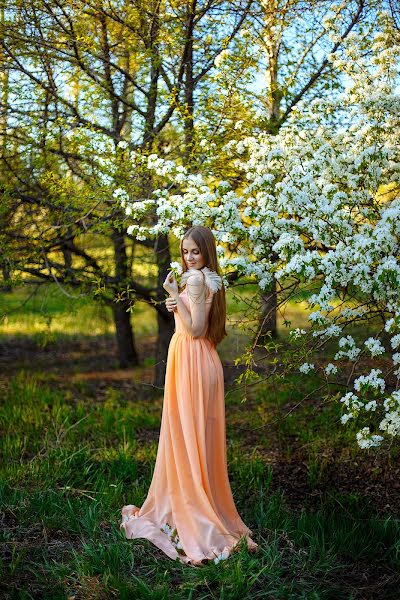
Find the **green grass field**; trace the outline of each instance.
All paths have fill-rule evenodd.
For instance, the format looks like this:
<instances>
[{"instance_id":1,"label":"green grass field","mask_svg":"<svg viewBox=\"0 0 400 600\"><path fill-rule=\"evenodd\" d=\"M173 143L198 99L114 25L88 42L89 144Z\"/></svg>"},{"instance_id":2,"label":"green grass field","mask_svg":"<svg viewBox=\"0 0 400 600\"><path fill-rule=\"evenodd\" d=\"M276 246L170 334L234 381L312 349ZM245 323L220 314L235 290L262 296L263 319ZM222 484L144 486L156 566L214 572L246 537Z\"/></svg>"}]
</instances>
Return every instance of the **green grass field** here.
<instances>
[{"instance_id":1,"label":"green grass field","mask_svg":"<svg viewBox=\"0 0 400 600\"><path fill-rule=\"evenodd\" d=\"M1 296L2 312L8 314L0 332L2 354L1 393L1 557L0 596L9 599L111 599L237 599L254 598L298 600L400 599L400 523L398 446L379 451L361 451L354 442L354 429L340 425L341 407L318 392L318 383L313 375L300 378L297 374L251 386L243 403L243 389L230 380L226 389L227 444L229 475L237 509L261 546L258 554L249 554L245 548L221 563L192 568L173 562L146 540L126 540L119 528L121 506L130 503L141 506L150 483L156 455L163 397L161 390L143 383L146 366L120 373L113 355L113 326L108 310L83 297L72 302L52 286L43 289L20 308L25 289ZM134 316L136 334L146 365L151 365L151 341L155 334L155 320L148 307L137 305ZM230 362L247 334L231 324L229 339L225 339L220 352L223 362ZM288 307L295 323L307 322L299 304ZM230 324L244 312L242 303L230 302Z\"/></svg>"}]
</instances>

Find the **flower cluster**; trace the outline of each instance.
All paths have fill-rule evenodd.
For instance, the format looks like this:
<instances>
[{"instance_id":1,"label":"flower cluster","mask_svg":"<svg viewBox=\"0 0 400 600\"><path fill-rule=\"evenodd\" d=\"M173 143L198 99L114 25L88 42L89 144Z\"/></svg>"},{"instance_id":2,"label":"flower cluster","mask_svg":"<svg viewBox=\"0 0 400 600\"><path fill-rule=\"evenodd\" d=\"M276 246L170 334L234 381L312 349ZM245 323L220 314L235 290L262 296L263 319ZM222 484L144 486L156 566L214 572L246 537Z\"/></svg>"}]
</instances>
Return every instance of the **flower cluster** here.
<instances>
[{"instance_id":1,"label":"flower cluster","mask_svg":"<svg viewBox=\"0 0 400 600\"><path fill-rule=\"evenodd\" d=\"M314 370L314 364L307 363L303 363L299 368L299 371L302 373L308 373L313 370Z\"/></svg>"},{"instance_id":2,"label":"flower cluster","mask_svg":"<svg viewBox=\"0 0 400 600\"><path fill-rule=\"evenodd\" d=\"M400 436L400 391L394 391L389 397L384 400L384 406L387 411L385 417L381 422L379 426L380 429L387 432L391 436Z\"/></svg>"},{"instance_id":3,"label":"flower cluster","mask_svg":"<svg viewBox=\"0 0 400 600\"><path fill-rule=\"evenodd\" d=\"M360 447L364 449L380 445L383 439L383 437L379 435L370 433L370 427L364 427L356 434L357 440Z\"/></svg>"},{"instance_id":4,"label":"flower cluster","mask_svg":"<svg viewBox=\"0 0 400 600\"><path fill-rule=\"evenodd\" d=\"M181 278L183 271L182 265L178 262L174 261L170 263L170 270L174 275L176 281L177 281L179 287L180 285Z\"/></svg>"},{"instance_id":5,"label":"flower cluster","mask_svg":"<svg viewBox=\"0 0 400 600\"><path fill-rule=\"evenodd\" d=\"M364 343L370 352L372 356L376 356L384 353L385 349L381 343L380 340L370 337Z\"/></svg>"},{"instance_id":6,"label":"flower cluster","mask_svg":"<svg viewBox=\"0 0 400 600\"><path fill-rule=\"evenodd\" d=\"M353 384L356 391L360 391L363 386L372 388L376 390L380 389L381 393L383 393L385 389L385 381L380 376L382 373L382 371L378 369L372 369L368 375L362 375L355 379Z\"/></svg>"},{"instance_id":7,"label":"flower cluster","mask_svg":"<svg viewBox=\"0 0 400 600\"><path fill-rule=\"evenodd\" d=\"M216 555L217 556L213 559L213 563L218 564L220 561L225 560L229 557L229 552L227 551L223 551Z\"/></svg>"},{"instance_id":8,"label":"flower cluster","mask_svg":"<svg viewBox=\"0 0 400 600\"><path fill-rule=\"evenodd\" d=\"M181 543L178 536L177 529L170 526L168 522L164 524L163 524L161 528L160 529L166 534L168 538L179 554L185 555L182 544Z\"/></svg>"},{"instance_id":9,"label":"flower cluster","mask_svg":"<svg viewBox=\"0 0 400 600\"><path fill-rule=\"evenodd\" d=\"M335 355L335 361L345 357L353 361L358 357L361 351L356 345L353 336L346 336L348 337L343 337L339 340L338 345L340 349Z\"/></svg>"}]
</instances>

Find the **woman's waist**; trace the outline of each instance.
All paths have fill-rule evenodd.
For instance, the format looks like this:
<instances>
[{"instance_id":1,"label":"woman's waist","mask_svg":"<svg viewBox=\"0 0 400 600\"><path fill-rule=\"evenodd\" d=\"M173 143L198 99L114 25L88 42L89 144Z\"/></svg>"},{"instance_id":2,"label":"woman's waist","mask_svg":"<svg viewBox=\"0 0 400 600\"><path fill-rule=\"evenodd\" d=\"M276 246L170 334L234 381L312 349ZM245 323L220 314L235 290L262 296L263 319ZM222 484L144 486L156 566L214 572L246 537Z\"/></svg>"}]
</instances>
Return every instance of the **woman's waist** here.
<instances>
[{"instance_id":1,"label":"woman's waist","mask_svg":"<svg viewBox=\"0 0 400 600\"><path fill-rule=\"evenodd\" d=\"M185 335L194 339L206 338L207 336L207 326L204 327L200 335L198 336L193 336L182 321L178 318L175 322L175 326L174 333L178 334Z\"/></svg>"},{"instance_id":2,"label":"woman's waist","mask_svg":"<svg viewBox=\"0 0 400 600\"><path fill-rule=\"evenodd\" d=\"M205 334L195 336L187 331L187 330L182 329L178 329L174 331L173 335L176 336L182 336L190 338L194 340L199 339L208 339Z\"/></svg>"},{"instance_id":3,"label":"woman's waist","mask_svg":"<svg viewBox=\"0 0 400 600\"><path fill-rule=\"evenodd\" d=\"M199 341L206 342L211 345L214 346L213 342L205 335L207 334L203 334L199 336L195 336L189 333L188 331L179 329L175 330L172 337L179 338L179 337L186 338L192 341Z\"/></svg>"}]
</instances>

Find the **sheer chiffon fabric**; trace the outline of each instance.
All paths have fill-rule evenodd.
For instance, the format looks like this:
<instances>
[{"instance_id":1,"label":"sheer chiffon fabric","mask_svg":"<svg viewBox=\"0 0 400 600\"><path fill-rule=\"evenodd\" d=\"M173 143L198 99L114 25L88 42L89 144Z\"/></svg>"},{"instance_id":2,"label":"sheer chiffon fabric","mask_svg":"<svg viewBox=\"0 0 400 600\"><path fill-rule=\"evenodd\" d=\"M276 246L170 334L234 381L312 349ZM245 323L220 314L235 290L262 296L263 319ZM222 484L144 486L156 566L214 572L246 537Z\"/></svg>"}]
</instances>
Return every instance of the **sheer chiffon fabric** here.
<instances>
[{"instance_id":1,"label":"sheer chiffon fabric","mask_svg":"<svg viewBox=\"0 0 400 600\"><path fill-rule=\"evenodd\" d=\"M241 519L235 506L228 477L226 454L226 439L223 368L215 346L205 337L212 299L212 291L206 301L206 326L202 336L195 338L188 333L179 314L175 311L175 331L170 342L167 361L163 407L159 441L154 472L146 499L140 508L134 505L127 505L122 508L122 527L128 539L146 538L171 558L192 566L201 564L205 560L219 561L227 558L240 541L246 542L249 550L254 551L259 547L251 538L252 532ZM186 288L180 295L189 311L191 303Z\"/></svg>"}]
</instances>

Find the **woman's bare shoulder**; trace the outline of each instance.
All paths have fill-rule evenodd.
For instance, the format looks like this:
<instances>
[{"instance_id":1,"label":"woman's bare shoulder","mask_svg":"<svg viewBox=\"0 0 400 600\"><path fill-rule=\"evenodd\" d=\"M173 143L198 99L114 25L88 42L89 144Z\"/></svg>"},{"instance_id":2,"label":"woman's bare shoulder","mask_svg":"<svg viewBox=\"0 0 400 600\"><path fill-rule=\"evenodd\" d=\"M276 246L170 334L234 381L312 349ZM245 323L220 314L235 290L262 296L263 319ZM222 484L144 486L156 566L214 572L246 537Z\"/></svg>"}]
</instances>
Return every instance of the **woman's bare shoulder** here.
<instances>
[{"instance_id":1,"label":"woman's bare shoulder","mask_svg":"<svg viewBox=\"0 0 400 600\"><path fill-rule=\"evenodd\" d=\"M203 275L199 273L195 273L188 276L187 281L187 285L193 286L197 286L205 284L205 280Z\"/></svg>"}]
</instances>

